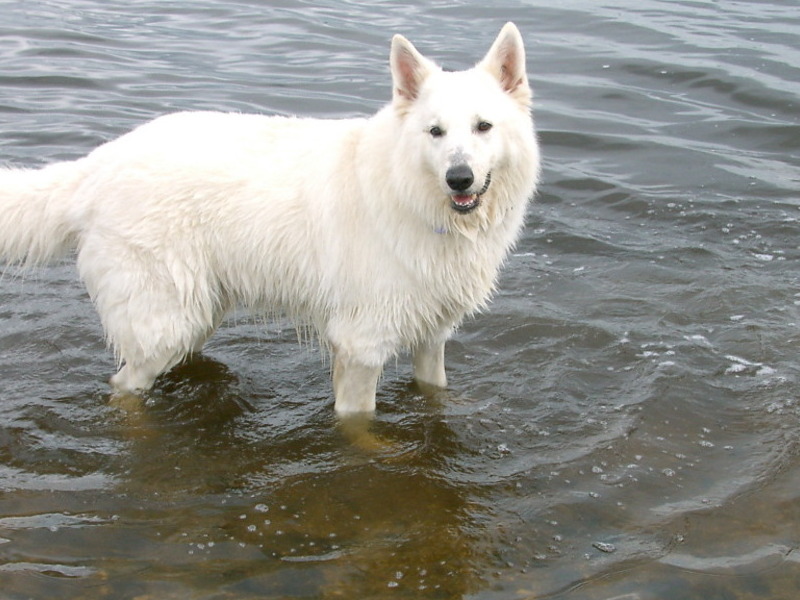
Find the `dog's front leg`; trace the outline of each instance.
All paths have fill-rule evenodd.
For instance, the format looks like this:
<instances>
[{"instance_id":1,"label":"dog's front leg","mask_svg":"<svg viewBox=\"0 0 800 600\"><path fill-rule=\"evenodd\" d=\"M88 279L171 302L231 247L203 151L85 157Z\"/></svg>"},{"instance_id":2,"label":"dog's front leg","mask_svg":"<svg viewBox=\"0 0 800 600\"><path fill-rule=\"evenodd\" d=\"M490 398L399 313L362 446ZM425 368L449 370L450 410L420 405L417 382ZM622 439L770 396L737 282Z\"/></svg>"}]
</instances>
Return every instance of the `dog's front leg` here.
<instances>
[{"instance_id":1,"label":"dog's front leg","mask_svg":"<svg viewBox=\"0 0 800 600\"><path fill-rule=\"evenodd\" d=\"M356 413L371 413L375 411L376 399L376 388L383 368L365 365L349 357L337 352L334 359L333 380L336 413L340 415L348 415Z\"/></svg>"},{"instance_id":2,"label":"dog's front leg","mask_svg":"<svg viewBox=\"0 0 800 600\"><path fill-rule=\"evenodd\" d=\"M443 388L447 387L447 380L445 372L444 357L445 341L436 341L421 344L414 349L413 356L414 379L420 384L434 387Z\"/></svg>"}]
</instances>

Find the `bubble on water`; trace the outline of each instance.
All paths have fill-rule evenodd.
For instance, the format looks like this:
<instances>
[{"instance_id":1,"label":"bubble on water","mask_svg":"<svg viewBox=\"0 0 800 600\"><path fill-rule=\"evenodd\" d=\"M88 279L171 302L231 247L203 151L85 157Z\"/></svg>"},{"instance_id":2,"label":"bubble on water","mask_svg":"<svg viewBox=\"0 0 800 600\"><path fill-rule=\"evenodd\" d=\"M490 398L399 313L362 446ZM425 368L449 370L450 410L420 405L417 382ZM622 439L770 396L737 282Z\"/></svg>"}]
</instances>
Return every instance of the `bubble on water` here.
<instances>
[{"instance_id":1,"label":"bubble on water","mask_svg":"<svg viewBox=\"0 0 800 600\"><path fill-rule=\"evenodd\" d=\"M262 503L258 503L254 508L255 511L263 513L268 512L269 508L266 504Z\"/></svg>"},{"instance_id":2,"label":"bubble on water","mask_svg":"<svg viewBox=\"0 0 800 600\"><path fill-rule=\"evenodd\" d=\"M592 544L593 547L600 551L604 553L614 553L617 549L615 545L611 543L597 541Z\"/></svg>"}]
</instances>

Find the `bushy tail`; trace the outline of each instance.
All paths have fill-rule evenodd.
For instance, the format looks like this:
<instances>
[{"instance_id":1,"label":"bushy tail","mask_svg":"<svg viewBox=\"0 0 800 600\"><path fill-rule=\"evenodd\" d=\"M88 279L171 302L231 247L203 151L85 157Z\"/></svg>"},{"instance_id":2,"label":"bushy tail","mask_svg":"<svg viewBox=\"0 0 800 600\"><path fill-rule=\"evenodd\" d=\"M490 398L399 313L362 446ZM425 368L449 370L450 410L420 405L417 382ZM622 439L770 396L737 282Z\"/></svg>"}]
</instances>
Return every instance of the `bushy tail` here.
<instances>
[{"instance_id":1,"label":"bushy tail","mask_svg":"<svg viewBox=\"0 0 800 600\"><path fill-rule=\"evenodd\" d=\"M30 265L41 264L66 253L77 243L78 223L74 204L77 189L84 178L82 161L54 163L41 169L0 169L0 262Z\"/></svg>"}]
</instances>

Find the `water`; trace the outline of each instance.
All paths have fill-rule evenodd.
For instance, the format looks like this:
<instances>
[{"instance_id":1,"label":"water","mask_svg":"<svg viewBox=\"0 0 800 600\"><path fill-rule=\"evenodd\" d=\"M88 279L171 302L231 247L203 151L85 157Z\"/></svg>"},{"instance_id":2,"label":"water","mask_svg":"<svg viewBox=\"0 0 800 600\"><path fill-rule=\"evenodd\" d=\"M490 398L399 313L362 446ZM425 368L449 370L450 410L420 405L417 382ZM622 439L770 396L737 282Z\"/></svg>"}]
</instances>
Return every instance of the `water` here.
<instances>
[{"instance_id":1,"label":"water","mask_svg":"<svg viewBox=\"0 0 800 600\"><path fill-rule=\"evenodd\" d=\"M422 397L412 384L406 359L387 366L373 432L390 443L368 453L352 443L333 418L328 369L317 347L297 344L292 327L235 314L209 344L204 357L163 379L144 407L110 404L105 381L115 368L71 260L0 282L0 587L3 598L350 598L595 599L794 598L800 585L800 408L797 355L800 302L800 125L800 15L793 1L714 2L681 0L462 3L398 2L48 2L4 2L0 26L0 152L4 163L31 166L77 157L159 113L196 108L339 117L372 113L389 98L388 39L399 31L449 68L466 68L482 55L505 20L515 20L526 40L545 161L544 184L490 311L467 323L448 347L451 390L437 398Z\"/></svg>"}]
</instances>

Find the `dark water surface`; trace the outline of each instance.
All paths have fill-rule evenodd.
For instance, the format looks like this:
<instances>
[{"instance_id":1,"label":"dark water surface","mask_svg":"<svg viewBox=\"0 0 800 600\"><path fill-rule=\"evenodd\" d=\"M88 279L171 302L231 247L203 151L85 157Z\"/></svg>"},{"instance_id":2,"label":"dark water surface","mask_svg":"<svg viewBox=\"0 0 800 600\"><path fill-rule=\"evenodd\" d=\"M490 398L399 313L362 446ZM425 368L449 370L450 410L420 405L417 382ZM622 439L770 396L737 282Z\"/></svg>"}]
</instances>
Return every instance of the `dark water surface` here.
<instances>
[{"instance_id":1,"label":"dark water surface","mask_svg":"<svg viewBox=\"0 0 800 600\"><path fill-rule=\"evenodd\" d=\"M10 269L0 281L0 598L181 599L330 598L794 599L800 589L800 411L798 355L800 308L800 11L795 1L728 1L672 0L460 3L456 2L56 1L3 1L0 17L0 162L28 167L76 157L160 113L193 108L341 117L371 113L389 99L388 40L399 31L448 68L464 68L481 57L505 20L515 20L526 40L545 162L544 184L490 311L467 323L448 347L451 390L435 399L418 394L405 359L386 367L374 430L392 444L372 453L354 447L333 417L328 368L316 347L298 344L292 327L235 315L209 343L203 358L162 379L143 407L110 404L105 381L115 368L72 260L17 276Z\"/></svg>"}]
</instances>

